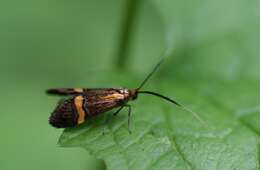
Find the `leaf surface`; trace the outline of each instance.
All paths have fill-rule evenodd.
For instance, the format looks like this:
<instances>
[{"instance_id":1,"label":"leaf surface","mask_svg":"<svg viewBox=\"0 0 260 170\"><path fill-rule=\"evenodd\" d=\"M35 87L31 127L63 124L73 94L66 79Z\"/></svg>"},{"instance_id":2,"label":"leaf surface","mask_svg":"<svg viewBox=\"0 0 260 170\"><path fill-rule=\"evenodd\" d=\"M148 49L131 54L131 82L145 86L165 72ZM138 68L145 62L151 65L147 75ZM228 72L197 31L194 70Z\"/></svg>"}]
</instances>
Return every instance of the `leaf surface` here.
<instances>
[{"instance_id":1,"label":"leaf surface","mask_svg":"<svg viewBox=\"0 0 260 170\"><path fill-rule=\"evenodd\" d=\"M173 51L163 67L146 88L170 96L201 115L203 120L207 122L208 126L204 126L188 113L155 97L140 95L137 101L131 102L132 108L131 128L133 133L129 134L127 128L127 110L122 111L117 117L113 117L111 112L97 117L76 128L66 129L60 137L59 144L64 147L81 147L85 149L96 157L105 161L107 169L119 170L136 169L140 170L151 169L169 169L184 170L195 169L202 170L206 169L255 170L259 169L259 164L260 100L259 93L260 89L259 70L260 61L258 56L260 52L257 43L259 39L259 14L256 10L260 5L257 1L250 2L242 1L200 1L192 2L186 1L154 0L153 3L161 17L165 26L165 32L167 36L167 44ZM128 72L120 73L114 71L102 77L104 82L124 82L130 86L135 87L140 76ZM109 123L104 124L106 117L111 117ZM106 131L105 135L101 135L104 125ZM139 59L140 63L148 62L144 59Z\"/></svg>"}]
</instances>

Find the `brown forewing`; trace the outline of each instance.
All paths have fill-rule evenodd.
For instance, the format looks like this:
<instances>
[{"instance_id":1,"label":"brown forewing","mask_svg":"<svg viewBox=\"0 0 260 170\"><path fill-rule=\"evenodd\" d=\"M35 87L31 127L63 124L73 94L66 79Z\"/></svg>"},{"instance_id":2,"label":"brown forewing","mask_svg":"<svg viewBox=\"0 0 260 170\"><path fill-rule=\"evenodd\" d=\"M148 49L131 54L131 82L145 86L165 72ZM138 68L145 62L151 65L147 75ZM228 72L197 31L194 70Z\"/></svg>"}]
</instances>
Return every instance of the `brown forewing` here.
<instances>
[{"instance_id":1,"label":"brown forewing","mask_svg":"<svg viewBox=\"0 0 260 170\"><path fill-rule=\"evenodd\" d=\"M106 88L108 89L86 89L85 94L85 104L84 106L88 112L91 116L94 116L98 114L103 113L112 109L120 106L124 104L128 101L128 98L125 98L123 94L120 93L120 90L111 88Z\"/></svg>"}]
</instances>

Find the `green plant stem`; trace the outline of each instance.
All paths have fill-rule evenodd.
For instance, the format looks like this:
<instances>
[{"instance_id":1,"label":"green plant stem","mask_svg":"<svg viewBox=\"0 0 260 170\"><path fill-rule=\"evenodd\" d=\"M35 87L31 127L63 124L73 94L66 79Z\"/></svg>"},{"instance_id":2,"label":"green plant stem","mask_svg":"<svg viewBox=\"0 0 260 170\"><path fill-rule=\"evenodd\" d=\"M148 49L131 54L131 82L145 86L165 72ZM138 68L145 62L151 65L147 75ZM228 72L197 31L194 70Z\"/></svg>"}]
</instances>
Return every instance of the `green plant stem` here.
<instances>
[{"instance_id":1,"label":"green plant stem","mask_svg":"<svg viewBox=\"0 0 260 170\"><path fill-rule=\"evenodd\" d=\"M117 51L117 64L118 68L125 68L126 64L128 61L129 55L130 43L134 28L134 23L136 19L137 15L137 10L141 0L127 0L126 5L126 10L124 10L123 19L121 27L121 31L119 37L119 43Z\"/></svg>"}]
</instances>

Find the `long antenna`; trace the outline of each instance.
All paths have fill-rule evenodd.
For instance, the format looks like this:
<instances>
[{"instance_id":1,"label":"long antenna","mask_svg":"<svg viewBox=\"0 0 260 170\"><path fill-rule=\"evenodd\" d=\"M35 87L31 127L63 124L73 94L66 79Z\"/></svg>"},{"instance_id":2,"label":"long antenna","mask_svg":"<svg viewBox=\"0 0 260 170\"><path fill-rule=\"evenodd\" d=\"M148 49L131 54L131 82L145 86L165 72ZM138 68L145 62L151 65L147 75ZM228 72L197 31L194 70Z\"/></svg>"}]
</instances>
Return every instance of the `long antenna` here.
<instances>
[{"instance_id":1,"label":"long antenna","mask_svg":"<svg viewBox=\"0 0 260 170\"><path fill-rule=\"evenodd\" d=\"M200 118L200 116L195 112L180 104L172 99L170 99L170 98L154 92L148 91L137 91L138 94L148 94L156 96L166 100L167 101L168 101L178 106L184 110L189 112L198 120L203 124L207 126L208 126L208 124Z\"/></svg>"},{"instance_id":2,"label":"long antenna","mask_svg":"<svg viewBox=\"0 0 260 170\"><path fill-rule=\"evenodd\" d=\"M167 52L167 49L163 54L161 60L157 63L153 69L143 81L137 89L136 88L137 91L141 89L150 78L159 67L162 63L164 61L165 57L164 57Z\"/></svg>"},{"instance_id":3,"label":"long antenna","mask_svg":"<svg viewBox=\"0 0 260 170\"><path fill-rule=\"evenodd\" d=\"M145 84L150 78L159 67L162 63L166 57L170 55L172 48L171 49L168 45L161 55L161 58L159 62L157 63L153 69L143 81L140 85L136 90L139 91Z\"/></svg>"},{"instance_id":4,"label":"long antenna","mask_svg":"<svg viewBox=\"0 0 260 170\"><path fill-rule=\"evenodd\" d=\"M143 81L140 85L136 90L136 93L141 94L148 94L153 95L159 97L176 105L182 109L186 111L191 113L195 118L203 124L207 126L208 128L208 124L200 118L200 116L195 112L182 105L170 98L154 92L148 91L139 91L145 84L150 78L159 67L167 56L168 56L171 50L169 49L171 48L167 48L162 55L162 56L161 60L157 63L153 69Z\"/></svg>"}]
</instances>

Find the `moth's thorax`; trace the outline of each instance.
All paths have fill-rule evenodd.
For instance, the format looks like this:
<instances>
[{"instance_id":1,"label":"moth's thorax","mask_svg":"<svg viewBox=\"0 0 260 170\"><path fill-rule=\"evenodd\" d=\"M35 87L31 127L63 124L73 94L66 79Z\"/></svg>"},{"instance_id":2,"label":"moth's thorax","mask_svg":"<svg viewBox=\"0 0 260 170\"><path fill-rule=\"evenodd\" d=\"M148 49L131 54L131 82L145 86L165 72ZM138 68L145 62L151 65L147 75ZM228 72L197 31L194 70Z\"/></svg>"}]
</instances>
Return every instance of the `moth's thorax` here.
<instances>
[{"instance_id":1,"label":"moth's thorax","mask_svg":"<svg viewBox=\"0 0 260 170\"><path fill-rule=\"evenodd\" d=\"M126 100L135 100L137 98L137 94L138 94L136 89L131 89L131 90L123 88L119 90L119 91L121 95L122 100L124 98Z\"/></svg>"},{"instance_id":2,"label":"moth's thorax","mask_svg":"<svg viewBox=\"0 0 260 170\"><path fill-rule=\"evenodd\" d=\"M123 89L119 89L119 94L121 94L117 97L120 97L122 99L128 99L130 97L130 93L128 89L122 88Z\"/></svg>"}]
</instances>

